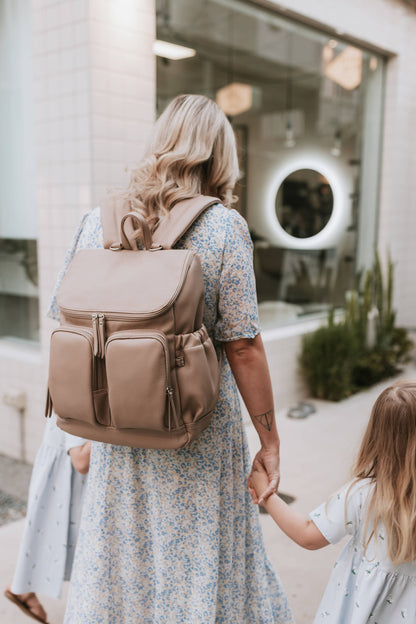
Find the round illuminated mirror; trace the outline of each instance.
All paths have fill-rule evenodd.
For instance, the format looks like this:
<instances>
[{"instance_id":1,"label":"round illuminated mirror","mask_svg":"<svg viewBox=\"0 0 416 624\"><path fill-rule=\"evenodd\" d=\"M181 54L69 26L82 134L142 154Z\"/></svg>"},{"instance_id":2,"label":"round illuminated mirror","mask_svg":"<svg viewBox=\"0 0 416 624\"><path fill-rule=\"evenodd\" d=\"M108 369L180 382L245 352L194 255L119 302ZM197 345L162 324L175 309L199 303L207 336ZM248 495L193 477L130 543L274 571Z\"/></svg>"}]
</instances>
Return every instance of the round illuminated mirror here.
<instances>
[{"instance_id":1,"label":"round illuminated mirror","mask_svg":"<svg viewBox=\"0 0 416 624\"><path fill-rule=\"evenodd\" d=\"M324 229L331 217L334 205L334 199L331 187L326 177L317 170L304 168L295 170L284 178L277 191L275 205L276 215L280 225L288 234L296 238L309 238L314 236Z\"/></svg>"}]
</instances>

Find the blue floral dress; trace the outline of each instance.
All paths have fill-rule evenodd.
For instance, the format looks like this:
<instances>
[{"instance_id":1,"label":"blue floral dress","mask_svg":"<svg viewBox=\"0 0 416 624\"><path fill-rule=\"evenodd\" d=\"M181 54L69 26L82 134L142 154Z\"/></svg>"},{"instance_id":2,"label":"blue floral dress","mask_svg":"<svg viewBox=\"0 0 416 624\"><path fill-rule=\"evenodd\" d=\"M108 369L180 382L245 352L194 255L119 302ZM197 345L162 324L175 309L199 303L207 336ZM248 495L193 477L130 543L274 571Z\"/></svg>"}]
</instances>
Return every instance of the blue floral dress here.
<instances>
[{"instance_id":1,"label":"blue floral dress","mask_svg":"<svg viewBox=\"0 0 416 624\"><path fill-rule=\"evenodd\" d=\"M65 624L279 624L294 622L284 591L265 553L257 509L246 490L246 482L250 469L250 462L236 385L225 356L222 360L220 394L211 424L190 447L179 450L138 449L93 442L89 479L65 620ZM254 337L259 331L254 277L252 265L252 246L246 222L236 211L217 205L208 209L189 230L176 247L194 249L200 256L204 275L206 303L204 321L219 350L223 341ZM103 246L99 207L83 219L58 281L58 286L76 248ZM51 309L57 316L58 310L53 299Z\"/></svg>"}]
</instances>

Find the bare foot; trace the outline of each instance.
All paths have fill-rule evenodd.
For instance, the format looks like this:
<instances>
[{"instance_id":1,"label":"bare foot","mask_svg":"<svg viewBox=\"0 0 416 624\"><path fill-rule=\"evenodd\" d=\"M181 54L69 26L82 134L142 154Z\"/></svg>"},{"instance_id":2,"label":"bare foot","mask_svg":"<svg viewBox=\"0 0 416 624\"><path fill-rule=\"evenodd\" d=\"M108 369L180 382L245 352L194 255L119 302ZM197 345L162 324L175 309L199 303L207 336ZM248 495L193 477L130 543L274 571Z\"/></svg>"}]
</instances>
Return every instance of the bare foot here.
<instances>
[{"instance_id":1,"label":"bare foot","mask_svg":"<svg viewBox=\"0 0 416 624\"><path fill-rule=\"evenodd\" d=\"M31 592L22 594L14 594L11 590L9 585L6 591L13 597L20 608L24 611L29 615L35 616L35 619L42 622L47 622L47 615L43 607L39 601L35 593Z\"/></svg>"}]
</instances>

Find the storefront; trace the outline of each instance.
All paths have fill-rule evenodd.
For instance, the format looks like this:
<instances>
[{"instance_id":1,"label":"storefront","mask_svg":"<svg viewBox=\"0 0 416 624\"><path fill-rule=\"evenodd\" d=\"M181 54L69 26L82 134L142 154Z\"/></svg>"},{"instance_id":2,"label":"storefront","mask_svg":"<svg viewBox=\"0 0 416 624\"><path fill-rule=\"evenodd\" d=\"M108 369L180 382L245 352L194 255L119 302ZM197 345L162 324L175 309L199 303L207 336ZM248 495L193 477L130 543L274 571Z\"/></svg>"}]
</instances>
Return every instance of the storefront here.
<instances>
[{"instance_id":1,"label":"storefront","mask_svg":"<svg viewBox=\"0 0 416 624\"><path fill-rule=\"evenodd\" d=\"M202 93L216 100L227 114L235 130L240 158L240 174L237 209L247 218L253 240L260 315L263 329L284 325L325 313L329 307L343 306L346 292L355 286L357 272L370 262L376 239L377 207L382 124L384 57L281 17L274 12L239 0L181 0L173 2L157 1L157 108L159 114L170 99L179 93Z\"/></svg>"},{"instance_id":2,"label":"storefront","mask_svg":"<svg viewBox=\"0 0 416 624\"><path fill-rule=\"evenodd\" d=\"M154 119L170 99L180 92L202 93L216 100L227 114L235 130L240 162L237 209L247 218L253 242L260 314L278 405L288 406L307 392L296 368L302 336L324 322L329 308L342 306L347 291L355 285L357 273L370 264L377 245L383 258L389 248L396 267L395 303L399 323L414 328L416 315L416 293L414 286L416 212L415 207L416 133L415 115L416 87L416 14L413 0L321 0L312 4L309 0L89 0L0 0L0 425L7 434L0 442L0 452L33 460L43 432L42 418L51 323L44 313L68 244L81 214L99 204L106 190L126 183L126 167L138 162Z\"/></svg>"}]
</instances>

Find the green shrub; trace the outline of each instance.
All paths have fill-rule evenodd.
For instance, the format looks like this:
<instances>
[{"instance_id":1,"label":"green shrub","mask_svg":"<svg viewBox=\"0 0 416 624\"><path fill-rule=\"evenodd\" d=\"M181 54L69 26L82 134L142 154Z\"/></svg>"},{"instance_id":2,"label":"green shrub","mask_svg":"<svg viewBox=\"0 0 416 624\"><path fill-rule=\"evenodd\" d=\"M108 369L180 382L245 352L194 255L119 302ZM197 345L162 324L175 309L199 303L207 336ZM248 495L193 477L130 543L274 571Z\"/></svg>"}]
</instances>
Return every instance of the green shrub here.
<instances>
[{"instance_id":1,"label":"green shrub","mask_svg":"<svg viewBox=\"0 0 416 624\"><path fill-rule=\"evenodd\" d=\"M396 314L393 308L393 264L389 257L385 281L378 254L376 253L372 269L368 270L359 282L363 282L362 288L350 292L346 299L345 316L341 322L334 323L333 311L329 314L328 325L304 337L300 359L301 368L309 385L312 396L335 401L340 400L361 389L400 372L400 364L409 360L409 354L413 346L405 329L395 327Z\"/></svg>"},{"instance_id":2,"label":"green shrub","mask_svg":"<svg viewBox=\"0 0 416 624\"><path fill-rule=\"evenodd\" d=\"M356 337L350 327L344 324L334 324L331 320L327 327L322 327L311 334L304 336L302 353L300 362L313 397L338 401L348 396L353 392L352 383L352 364L355 358L358 347Z\"/></svg>"}]
</instances>

